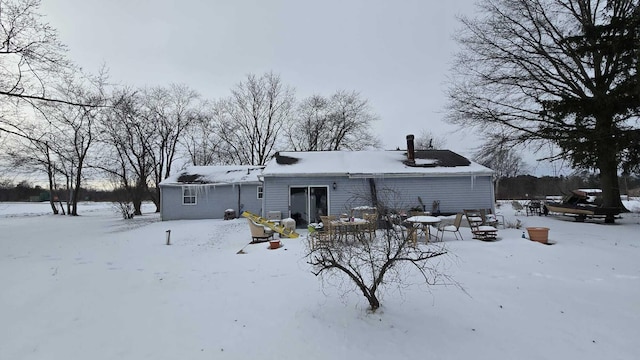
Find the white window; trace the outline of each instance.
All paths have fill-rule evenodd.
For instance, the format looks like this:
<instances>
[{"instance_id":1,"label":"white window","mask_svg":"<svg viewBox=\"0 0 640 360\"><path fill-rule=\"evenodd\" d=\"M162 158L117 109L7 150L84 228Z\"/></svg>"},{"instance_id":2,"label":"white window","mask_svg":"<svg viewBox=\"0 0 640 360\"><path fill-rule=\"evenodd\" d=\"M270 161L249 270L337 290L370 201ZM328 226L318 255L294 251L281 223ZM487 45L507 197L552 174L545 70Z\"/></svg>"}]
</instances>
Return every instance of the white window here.
<instances>
[{"instance_id":1,"label":"white window","mask_svg":"<svg viewBox=\"0 0 640 360\"><path fill-rule=\"evenodd\" d=\"M196 205L196 191L195 187L189 186L184 186L183 188L182 186L183 200L183 205Z\"/></svg>"},{"instance_id":2,"label":"white window","mask_svg":"<svg viewBox=\"0 0 640 360\"><path fill-rule=\"evenodd\" d=\"M257 189L257 197L258 199L262 199L263 197L263 188L262 186L258 186Z\"/></svg>"}]
</instances>

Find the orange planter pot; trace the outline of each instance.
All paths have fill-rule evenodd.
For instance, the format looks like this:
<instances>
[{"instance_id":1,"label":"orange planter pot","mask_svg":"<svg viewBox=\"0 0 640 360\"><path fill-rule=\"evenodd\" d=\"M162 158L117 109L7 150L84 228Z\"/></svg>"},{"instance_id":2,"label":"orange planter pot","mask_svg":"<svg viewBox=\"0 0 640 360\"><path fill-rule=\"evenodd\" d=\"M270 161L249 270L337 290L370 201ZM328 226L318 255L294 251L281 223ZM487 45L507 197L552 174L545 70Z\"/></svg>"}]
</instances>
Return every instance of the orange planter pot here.
<instances>
[{"instance_id":1,"label":"orange planter pot","mask_svg":"<svg viewBox=\"0 0 640 360\"><path fill-rule=\"evenodd\" d=\"M270 249L278 249L280 246L280 240L271 240L270 243Z\"/></svg>"},{"instance_id":2,"label":"orange planter pot","mask_svg":"<svg viewBox=\"0 0 640 360\"><path fill-rule=\"evenodd\" d=\"M535 241L543 243L547 243L548 241L548 236L549 228L543 227L529 227L525 228L527 229L529 235L529 239L533 241Z\"/></svg>"}]
</instances>

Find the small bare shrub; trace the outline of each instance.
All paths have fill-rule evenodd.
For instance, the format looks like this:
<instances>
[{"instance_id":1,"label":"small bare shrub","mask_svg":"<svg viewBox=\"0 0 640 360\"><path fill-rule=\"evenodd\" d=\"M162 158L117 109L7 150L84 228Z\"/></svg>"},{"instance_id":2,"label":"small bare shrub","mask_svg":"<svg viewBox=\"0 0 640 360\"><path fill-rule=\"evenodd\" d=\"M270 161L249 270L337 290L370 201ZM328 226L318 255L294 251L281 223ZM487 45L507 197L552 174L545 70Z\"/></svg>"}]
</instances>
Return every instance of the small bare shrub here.
<instances>
[{"instance_id":1,"label":"small bare shrub","mask_svg":"<svg viewBox=\"0 0 640 360\"><path fill-rule=\"evenodd\" d=\"M309 247L307 257L313 273L325 280L329 278L338 278L338 283L346 286L345 291L360 291L369 303L370 308L373 312L380 307L379 291L382 287L394 284L401 288L409 285L407 278L411 270L416 271L423 279L426 286L437 284L440 278L446 278L430 260L447 253L442 243L418 244L414 246L411 234L399 223L400 219L388 222L387 230L379 230L374 234L367 232L357 232L346 239L335 233L330 234L322 241L313 242Z\"/></svg>"},{"instance_id":2,"label":"small bare shrub","mask_svg":"<svg viewBox=\"0 0 640 360\"><path fill-rule=\"evenodd\" d=\"M132 203L128 201L117 201L112 203L114 208L119 215L121 215L123 219L132 219L134 216L134 207Z\"/></svg>"}]
</instances>

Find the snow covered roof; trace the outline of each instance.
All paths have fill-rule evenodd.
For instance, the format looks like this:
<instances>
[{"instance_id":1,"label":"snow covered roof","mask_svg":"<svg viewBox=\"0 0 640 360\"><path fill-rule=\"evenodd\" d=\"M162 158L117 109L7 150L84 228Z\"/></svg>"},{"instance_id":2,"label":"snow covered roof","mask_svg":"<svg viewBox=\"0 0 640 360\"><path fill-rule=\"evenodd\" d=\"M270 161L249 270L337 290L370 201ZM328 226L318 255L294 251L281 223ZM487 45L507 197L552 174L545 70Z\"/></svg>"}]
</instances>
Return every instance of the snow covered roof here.
<instances>
[{"instance_id":1,"label":"snow covered roof","mask_svg":"<svg viewBox=\"0 0 640 360\"><path fill-rule=\"evenodd\" d=\"M230 165L228 166L191 166L182 171L175 174L162 181L160 185L173 185L196 184L227 185L236 184L260 183L259 176L265 166L237 165Z\"/></svg>"},{"instance_id":2,"label":"snow covered roof","mask_svg":"<svg viewBox=\"0 0 640 360\"><path fill-rule=\"evenodd\" d=\"M407 161L406 151L329 151L307 152L280 152L268 163L263 171L263 176L289 176L293 175L302 176L335 175L354 177L363 177L380 176L389 177L398 176L409 177L413 176L476 175L489 175L494 174L492 170L469 160L459 154L446 150L423 150L415 152L415 164Z\"/></svg>"}]
</instances>

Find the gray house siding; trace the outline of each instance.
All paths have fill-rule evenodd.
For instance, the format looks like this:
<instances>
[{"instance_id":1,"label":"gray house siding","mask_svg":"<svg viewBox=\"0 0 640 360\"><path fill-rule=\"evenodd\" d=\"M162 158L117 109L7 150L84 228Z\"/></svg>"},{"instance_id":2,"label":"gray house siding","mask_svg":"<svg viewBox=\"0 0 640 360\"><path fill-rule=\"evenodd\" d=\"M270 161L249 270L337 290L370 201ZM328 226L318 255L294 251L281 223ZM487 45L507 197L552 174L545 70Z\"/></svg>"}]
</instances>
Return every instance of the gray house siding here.
<instances>
[{"instance_id":1,"label":"gray house siding","mask_svg":"<svg viewBox=\"0 0 640 360\"><path fill-rule=\"evenodd\" d=\"M433 201L439 200L441 212L452 213L459 212L463 209L478 208L493 208L494 202L493 186L491 176L468 176L414 177L375 177L375 183L378 199L388 207L406 210L419 205L418 196L420 196L427 210L431 210ZM264 211L281 211L284 216L290 216L289 201L289 188L297 186L328 186L329 192L329 214L335 215L347 212L354 206L371 205L371 188L369 179L365 178L331 177L295 177L264 177ZM333 187L334 181L336 185L335 191Z\"/></svg>"},{"instance_id":2,"label":"gray house siding","mask_svg":"<svg viewBox=\"0 0 640 360\"><path fill-rule=\"evenodd\" d=\"M464 209L485 208L493 208L494 204L493 187L491 176L462 176L460 177L435 177L413 178L388 178L376 179L376 188L381 199L386 195L388 203L397 205L390 205L399 208L409 209L420 205L419 196L427 211L431 211L433 202L438 200L440 212L449 213L460 212Z\"/></svg>"},{"instance_id":3,"label":"gray house siding","mask_svg":"<svg viewBox=\"0 0 640 360\"><path fill-rule=\"evenodd\" d=\"M239 217L241 211L248 211L261 214L262 200L257 198L257 184L229 185L184 185L196 188L196 204L183 204L182 185L169 185L161 186L161 220L195 219L220 219L224 217L224 211L227 209L234 209ZM240 196L240 202L242 209L238 209L238 196Z\"/></svg>"}]
</instances>

